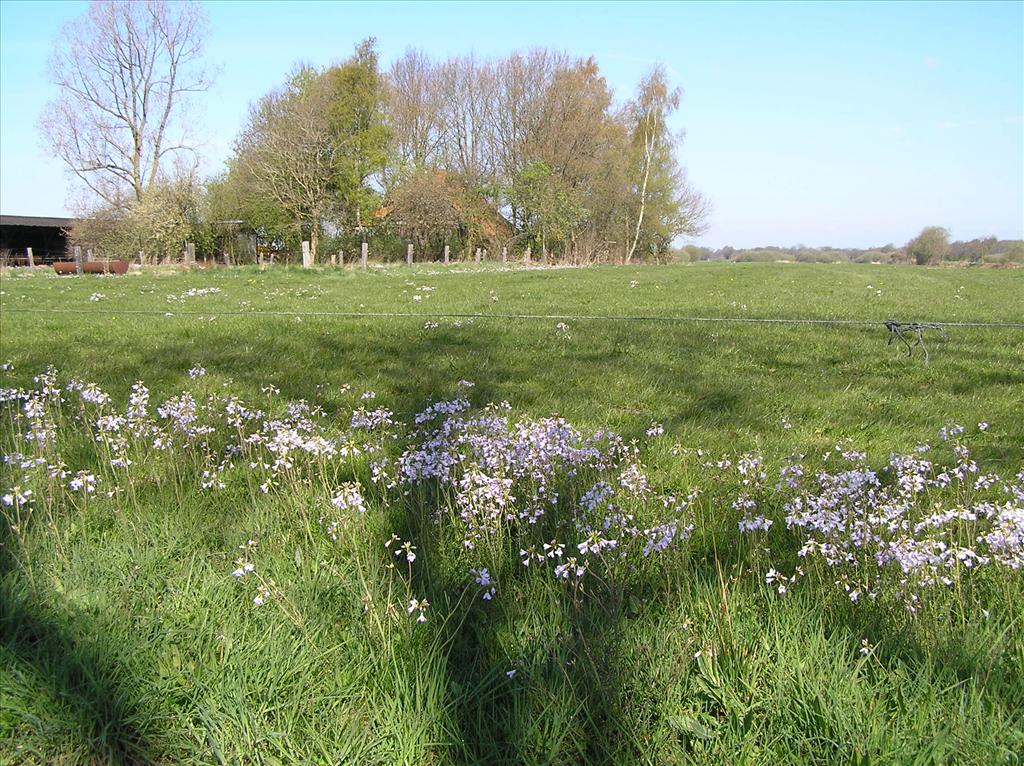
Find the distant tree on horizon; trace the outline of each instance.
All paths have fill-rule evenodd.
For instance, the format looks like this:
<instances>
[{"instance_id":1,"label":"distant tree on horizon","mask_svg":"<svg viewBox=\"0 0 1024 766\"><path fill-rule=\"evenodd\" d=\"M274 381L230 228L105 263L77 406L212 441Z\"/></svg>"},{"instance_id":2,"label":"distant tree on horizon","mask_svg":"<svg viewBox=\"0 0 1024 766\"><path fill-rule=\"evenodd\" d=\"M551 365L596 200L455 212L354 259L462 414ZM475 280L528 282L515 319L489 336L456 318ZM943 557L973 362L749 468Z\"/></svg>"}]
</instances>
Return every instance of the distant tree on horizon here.
<instances>
[{"instance_id":1,"label":"distant tree on horizon","mask_svg":"<svg viewBox=\"0 0 1024 766\"><path fill-rule=\"evenodd\" d=\"M949 233L947 229L937 226L930 226L923 229L915 238L908 242L905 248L906 253L918 265L940 263L949 251Z\"/></svg>"}]
</instances>

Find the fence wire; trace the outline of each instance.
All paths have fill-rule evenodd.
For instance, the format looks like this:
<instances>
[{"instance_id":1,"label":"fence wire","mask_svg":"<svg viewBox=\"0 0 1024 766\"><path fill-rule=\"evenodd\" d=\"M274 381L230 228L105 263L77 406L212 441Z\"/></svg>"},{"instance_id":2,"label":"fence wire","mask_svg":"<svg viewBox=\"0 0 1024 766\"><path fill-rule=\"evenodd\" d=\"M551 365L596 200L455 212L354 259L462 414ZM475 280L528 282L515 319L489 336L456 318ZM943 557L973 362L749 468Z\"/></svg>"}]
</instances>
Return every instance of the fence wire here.
<instances>
[{"instance_id":1,"label":"fence wire","mask_svg":"<svg viewBox=\"0 0 1024 766\"><path fill-rule=\"evenodd\" d=\"M725 317L643 315L599 315L565 314L417 312L244 310L212 310L208 311L141 309L109 310L62 308L11 308L0 306L0 313L51 314L68 314L102 316L144 315L149 316L180 317L239 316L262 317L357 318L407 318L420 320L453 319L536 320L571 322L608 321L669 323L727 323L761 325L765 324L827 326L883 326L896 320L890 319L829 319L823 318ZM954 328L1024 329L1024 322L968 321L898 320L905 324L924 324L931 327Z\"/></svg>"}]
</instances>

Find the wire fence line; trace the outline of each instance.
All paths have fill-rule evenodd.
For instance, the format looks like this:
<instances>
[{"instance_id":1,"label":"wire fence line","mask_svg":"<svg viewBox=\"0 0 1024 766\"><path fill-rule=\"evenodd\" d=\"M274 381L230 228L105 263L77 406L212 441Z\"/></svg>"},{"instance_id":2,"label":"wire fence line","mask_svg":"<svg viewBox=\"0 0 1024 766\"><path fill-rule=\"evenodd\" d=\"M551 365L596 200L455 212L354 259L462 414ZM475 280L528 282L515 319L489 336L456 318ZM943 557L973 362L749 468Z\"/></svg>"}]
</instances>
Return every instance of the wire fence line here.
<instances>
[{"instance_id":1,"label":"wire fence line","mask_svg":"<svg viewBox=\"0 0 1024 766\"><path fill-rule=\"evenodd\" d=\"M68 314L102 316L131 315L191 317L225 316L339 318L413 318L418 320L457 319L536 320L575 322L602 321L685 323L727 323L761 325L765 324L827 326L858 326L871 327L884 326L893 319L857 319L722 317L645 315L601 315L565 314L420 312L264 310L211 310L207 311L143 309L107 310L64 308L11 308L0 306L0 313L51 314ZM1024 330L1024 322L984 321L927 321L928 326L951 328L979 328Z\"/></svg>"}]
</instances>

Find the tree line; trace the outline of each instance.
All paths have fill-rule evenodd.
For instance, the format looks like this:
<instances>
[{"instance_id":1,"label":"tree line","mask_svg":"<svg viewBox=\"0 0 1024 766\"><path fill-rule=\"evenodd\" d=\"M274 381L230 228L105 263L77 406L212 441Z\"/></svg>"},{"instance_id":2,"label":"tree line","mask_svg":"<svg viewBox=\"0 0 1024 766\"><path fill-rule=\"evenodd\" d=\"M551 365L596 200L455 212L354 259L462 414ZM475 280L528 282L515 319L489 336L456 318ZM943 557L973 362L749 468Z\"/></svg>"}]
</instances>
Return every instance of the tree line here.
<instances>
[{"instance_id":1,"label":"tree line","mask_svg":"<svg viewBox=\"0 0 1024 766\"><path fill-rule=\"evenodd\" d=\"M111 254L173 260L190 240L202 256L225 250L240 261L263 252L291 255L307 240L314 260L370 242L373 253L397 256L413 243L419 258L439 258L444 247L467 254L479 247L571 263L628 262L667 257L678 237L701 233L710 206L691 185L676 156L683 137L669 127L682 95L659 66L650 71L625 103L618 101L595 61L541 48L490 60L470 55L438 60L412 49L383 69L374 39L363 40L345 60L327 67L299 66L252 105L222 174L201 179L195 141L188 134L188 101L212 82L202 58L207 23L200 7L192 2L103 2L66 27L50 62L59 93L42 118L41 129L53 150L82 182L73 240Z\"/></svg>"},{"instance_id":2,"label":"tree line","mask_svg":"<svg viewBox=\"0 0 1024 766\"><path fill-rule=\"evenodd\" d=\"M238 262L264 257L295 258L306 240L314 260L339 253L353 257L365 241L376 258L402 258L411 244L419 260L439 258L447 249L467 257L477 249L575 264L648 260L768 260L938 263L1023 262L1022 243L991 238L952 243L942 227L928 227L906 245L875 248L676 248L678 239L703 232L710 203L692 187L676 157L683 137L669 128L682 96L661 66L650 70L627 101L618 101L594 60L540 48L488 60L469 55L437 60L412 48L384 70L373 39L363 40L345 60L327 67L299 66L252 105L222 173L202 179L196 138L190 134L190 103L213 82L203 54L208 24L201 7L190 0L95 0L84 15L65 26L55 44L49 67L58 93L40 119L41 135L80 183L71 241L105 255L161 261L177 260L190 242L201 257L220 257Z\"/></svg>"},{"instance_id":3,"label":"tree line","mask_svg":"<svg viewBox=\"0 0 1024 766\"><path fill-rule=\"evenodd\" d=\"M715 249L691 244L674 250L674 260L687 262L702 261L759 262L786 261L809 263L860 263L938 265L945 263L1002 265L1007 264L1024 264L1024 240L1000 240L993 236L968 240L950 241L948 229L930 225L903 246L888 244L870 248L808 247L801 245L790 247L767 246L741 249L727 246Z\"/></svg>"}]
</instances>

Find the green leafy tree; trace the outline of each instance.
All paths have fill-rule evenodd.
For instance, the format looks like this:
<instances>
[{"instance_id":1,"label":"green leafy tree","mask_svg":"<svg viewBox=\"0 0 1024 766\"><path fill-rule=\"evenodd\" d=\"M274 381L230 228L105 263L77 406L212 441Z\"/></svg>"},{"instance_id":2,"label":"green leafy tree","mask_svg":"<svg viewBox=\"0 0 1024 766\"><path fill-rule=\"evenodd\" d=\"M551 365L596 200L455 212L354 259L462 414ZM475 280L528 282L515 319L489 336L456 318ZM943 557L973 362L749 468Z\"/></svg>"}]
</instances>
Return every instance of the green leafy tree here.
<instances>
[{"instance_id":1,"label":"green leafy tree","mask_svg":"<svg viewBox=\"0 0 1024 766\"><path fill-rule=\"evenodd\" d=\"M586 212L576 191L556 177L545 162L536 161L528 164L519 172L511 191L511 197L524 216L529 234L539 244L542 254L546 255L550 246L564 244L571 238L578 223L585 218Z\"/></svg>"},{"instance_id":2,"label":"green leafy tree","mask_svg":"<svg viewBox=\"0 0 1024 766\"><path fill-rule=\"evenodd\" d=\"M1020 241L1012 241L1006 251L1006 261L1013 263L1024 263L1024 242Z\"/></svg>"},{"instance_id":3,"label":"green leafy tree","mask_svg":"<svg viewBox=\"0 0 1024 766\"><path fill-rule=\"evenodd\" d=\"M637 97L628 110L633 124L632 134L633 178L635 217L625 261L629 263L638 252L665 252L677 236L699 234L703 229L709 208L706 200L691 188L675 157L678 140L669 130L668 119L679 107L683 91L669 86L664 68L658 66L641 82Z\"/></svg>"},{"instance_id":4,"label":"green leafy tree","mask_svg":"<svg viewBox=\"0 0 1024 766\"><path fill-rule=\"evenodd\" d=\"M248 241L251 236L256 246L276 250L298 246L298 233L291 217L287 211L267 196L260 193L252 178L236 160L231 160L225 173L207 184L204 210L208 228L213 236L235 259L248 249ZM252 253L253 258L259 253Z\"/></svg>"},{"instance_id":5,"label":"green leafy tree","mask_svg":"<svg viewBox=\"0 0 1024 766\"><path fill-rule=\"evenodd\" d=\"M265 96L251 110L249 122L235 143L236 162L256 194L287 213L304 232L309 231L311 256L316 260L320 234L324 223L330 219L340 226L362 226L380 201L368 182L372 175L382 170L387 160L388 131L383 121L384 81L379 73L373 39L363 42L347 62L322 72L308 67L294 73L284 87Z\"/></svg>"},{"instance_id":6,"label":"green leafy tree","mask_svg":"<svg viewBox=\"0 0 1024 766\"><path fill-rule=\"evenodd\" d=\"M918 265L940 263L949 251L949 233L947 229L936 226L923 228L920 234L905 245L908 256Z\"/></svg>"},{"instance_id":7,"label":"green leafy tree","mask_svg":"<svg viewBox=\"0 0 1024 766\"><path fill-rule=\"evenodd\" d=\"M128 204L111 204L92 209L89 215L76 219L70 234L71 241L85 248L93 248L98 257L134 259L140 251L152 262L177 260L181 256L187 242L196 242L203 239L203 227L201 219L201 190L192 178L182 178L175 181L165 181L152 184L144 199Z\"/></svg>"},{"instance_id":8,"label":"green leafy tree","mask_svg":"<svg viewBox=\"0 0 1024 766\"><path fill-rule=\"evenodd\" d=\"M388 166L391 132L386 122L387 82L379 67L379 59L373 38L369 38L358 45L353 56L343 64L329 69L320 76L326 92L327 106L326 116L328 131L335 148L333 191L338 212L337 221L344 229L359 228L380 205L381 199L375 187L381 187L381 176Z\"/></svg>"}]
</instances>

